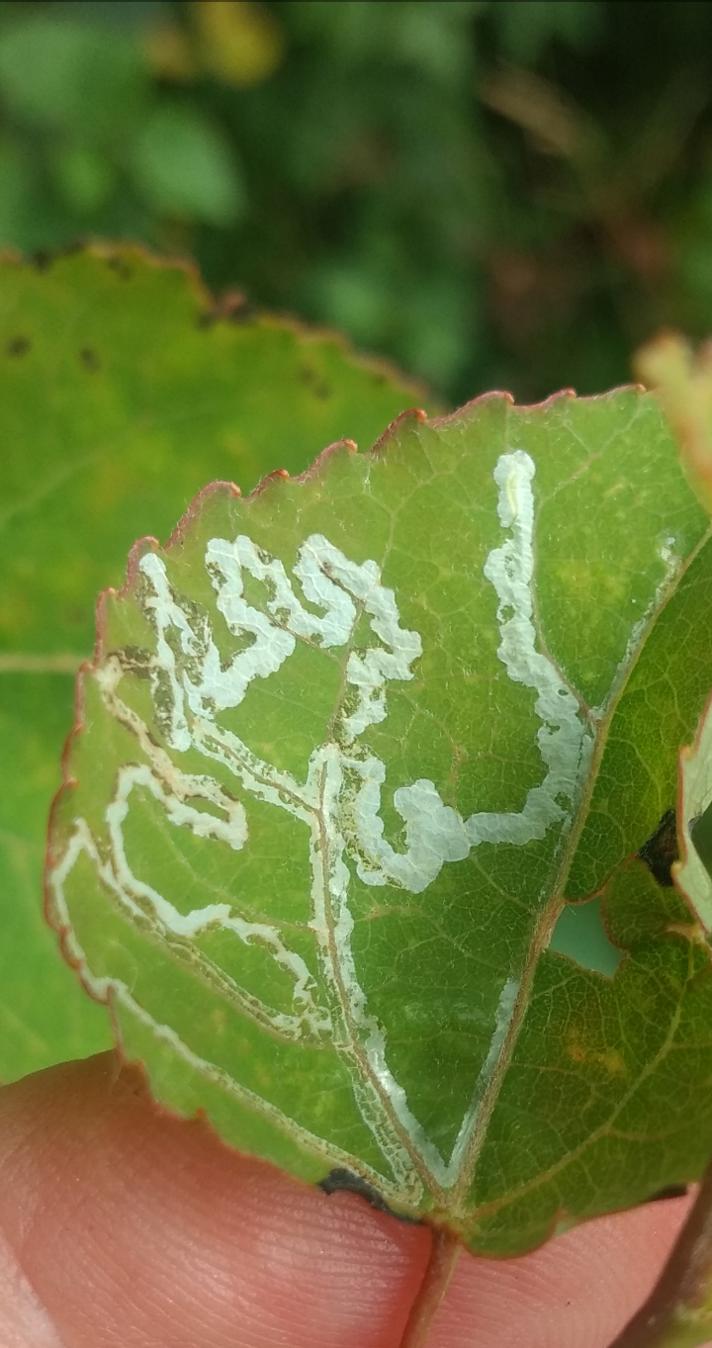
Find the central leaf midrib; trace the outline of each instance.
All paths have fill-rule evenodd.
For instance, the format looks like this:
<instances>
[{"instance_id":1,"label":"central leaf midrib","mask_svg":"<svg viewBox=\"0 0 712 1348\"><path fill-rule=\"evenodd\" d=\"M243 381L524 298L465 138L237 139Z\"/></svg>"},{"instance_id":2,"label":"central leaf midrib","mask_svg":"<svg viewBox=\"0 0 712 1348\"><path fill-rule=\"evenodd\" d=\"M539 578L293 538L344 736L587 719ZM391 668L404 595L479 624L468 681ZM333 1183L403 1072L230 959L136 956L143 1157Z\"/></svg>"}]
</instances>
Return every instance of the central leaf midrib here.
<instances>
[{"instance_id":1,"label":"central leaf midrib","mask_svg":"<svg viewBox=\"0 0 712 1348\"><path fill-rule=\"evenodd\" d=\"M332 908L327 878L328 868L324 865L324 903L327 922L329 953L339 1000L339 1008L349 1041L348 1048L350 1058L360 1072L363 1080L377 1095L386 1119L398 1145L407 1153L426 1190L437 1195L440 1189L427 1164L402 1127L376 1073L371 1068L367 1056L363 1053L357 1029L350 1011L347 994L343 979L334 928ZM322 854L326 860L330 854L329 839L324 817L323 804L323 774L318 817Z\"/></svg>"},{"instance_id":2,"label":"central leaf midrib","mask_svg":"<svg viewBox=\"0 0 712 1348\"><path fill-rule=\"evenodd\" d=\"M519 989L500 1057L480 1099L472 1133L455 1184L445 1192L436 1180L423 1156L402 1128L379 1081L362 1050L357 1026L353 1024L348 1011L345 989L341 986L340 997L343 1020L349 1035L349 1056L364 1080L376 1093L391 1131L408 1154L423 1183L445 1212L454 1217L464 1207L489 1130L489 1125L523 1025L540 956L548 946L552 929L563 907L562 896L588 814L610 728L622 696L641 657L649 636L667 605L675 595L688 569L712 536L712 525L701 537L675 576L661 593L661 600L653 609L627 664L621 663L611 684L604 714L594 721L581 697L577 695L582 711L595 729L595 740L590 770L575 815L567 832L560 841L559 857L550 898L539 915L523 964ZM360 601L351 636L344 649L341 679L326 726L326 740L334 739L336 723L346 692L346 667L354 647L357 623L364 610L364 601ZM329 931L330 957L335 977L341 985L338 950L335 945L332 920ZM392 542L391 538L381 552L381 574L386 565ZM538 605L535 610L536 631L542 633ZM326 911L330 911L330 897L326 894Z\"/></svg>"},{"instance_id":3,"label":"central leaf midrib","mask_svg":"<svg viewBox=\"0 0 712 1348\"><path fill-rule=\"evenodd\" d=\"M328 869L325 865L323 869L324 891L324 910L327 917L328 947L343 1025L347 1033L349 1058L360 1074L364 1083L376 1094L396 1144L406 1152L426 1191L439 1198L443 1197L441 1188L426 1161L400 1122L378 1076L372 1069L367 1056L363 1051L358 1032L348 1005L348 996L344 985L334 927L332 905L327 878ZM354 600L355 613L350 636L344 645L339 684L330 713L326 721L324 743L338 743L335 732L337 719L342 710L346 695L348 662L355 647L355 634L366 607L366 598ZM316 811L323 855L326 859L330 854L330 843L323 810L324 774L322 770L319 805ZM389 540L383 551L381 562L381 574L386 564L391 545ZM330 576L331 581L343 589L336 577Z\"/></svg>"}]
</instances>

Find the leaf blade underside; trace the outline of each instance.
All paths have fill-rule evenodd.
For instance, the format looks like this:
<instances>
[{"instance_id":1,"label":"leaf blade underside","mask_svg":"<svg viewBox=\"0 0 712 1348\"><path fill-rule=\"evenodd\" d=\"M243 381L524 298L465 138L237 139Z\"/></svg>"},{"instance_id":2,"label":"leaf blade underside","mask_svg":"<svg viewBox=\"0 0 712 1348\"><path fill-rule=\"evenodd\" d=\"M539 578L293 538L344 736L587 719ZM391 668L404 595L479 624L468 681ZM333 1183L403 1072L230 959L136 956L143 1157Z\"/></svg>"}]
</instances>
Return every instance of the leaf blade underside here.
<instances>
[{"instance_id":1,"label":"leaf blade underside","mask_svg":"<svg viewBox=\"0 0 712 1348\"><path fill-rule=\"evenodd\" d=\"M658 823L658 802L674 800L676 749L700 712L700 681L680 701L663 668L689 627L698 568L709 563L709 523L686 484L657 406L637 389L596 399L558 398L531 410L494 394L439 422L405 417L369 456L333 449L302 480L271 482L244 503L224 488L202 494L167 550L136 549L124 593L104 600L96 663L84 676L83 710L53 822L48 893L52 917L93 992L110 997L123 1051L145 1062L156 1097L184 1114L202 1107L226 1139L312 1181L345 1167L373 1185L395 1209L450 1225L479 1253L513 1254L540 1242L555 1225L643 1199L658 1188L697 1173L712 1106L690 1098L693 1075L710 1071L708 957L679 901L634 857ZM603 892L608 927L628 953L612 981L546 948L564 901ZM625 741L662 664L658 701L665 753L643 737L644 800L621 812L613 789L625 782ZM683 1062L687 1088L652 1112L649 1098ZM689 655L702 670L712 647L712 632L702 623Z\"/></svg>"}]
</instances>

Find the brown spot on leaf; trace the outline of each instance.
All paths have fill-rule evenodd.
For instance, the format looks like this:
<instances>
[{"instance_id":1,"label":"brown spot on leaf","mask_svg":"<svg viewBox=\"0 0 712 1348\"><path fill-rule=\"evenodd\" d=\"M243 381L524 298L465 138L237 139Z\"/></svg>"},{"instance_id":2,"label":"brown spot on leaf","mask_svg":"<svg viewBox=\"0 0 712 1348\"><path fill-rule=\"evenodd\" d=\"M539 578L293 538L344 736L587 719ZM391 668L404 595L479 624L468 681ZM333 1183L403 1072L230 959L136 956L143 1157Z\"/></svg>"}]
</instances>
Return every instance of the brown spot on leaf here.
<instances>
[{"instance_id":1,"label":"brown spot on leaf","mask_svg":"<svg viewBox=\"0 0 712 1348\"><path fill-rule=\"evenodd\" d=\"M577 1063L585 1062L586 1057L586 1051L584 1047L575 1035L571 1035L567 1042L567 1054L570 1059Z\"/></svg>"},{"instance_id":2,"label":"brown spot on leaf","mask_svg":"<svg viewBox=\"0 0 712 1348\"><path fill-rule=\"evenodd\" d=\"M254 318L255 310L242 292L236 291L228 291L224 295L217 297L211 307L198 314L197 325L201 328L209 328L221 321L226 321L236 324L243 324Z\"/></svg>"},{"instance_id":3,"label":"brown spot on leaf","mask_svg":"<svg viewBox=\"0 0 712 1348\"><path fill-rule=\"evenodd\" d=\"M614 1048L595 1049L584 1042L574 1030L567 1039L566 1050L568 1058L575 1063L585 1063L601 1067L610 1076L617 1076L624 1075L626 1071L625 1062L620 1052Z\"/></svg>"},{"instance_id":4,"label":"brown spot on leaf","mask_svg":"<svg viewBox=\"0 0 712 1348\"><path fill-rule=\"evenodd\" d=\"M592 1059L603 1067L609 1075L613 1076L624 1075L626 1070L624 1060L621 1054L617 1049L610 1048L605 1050L592 1054Z\"/></svg>"}]
</instances>

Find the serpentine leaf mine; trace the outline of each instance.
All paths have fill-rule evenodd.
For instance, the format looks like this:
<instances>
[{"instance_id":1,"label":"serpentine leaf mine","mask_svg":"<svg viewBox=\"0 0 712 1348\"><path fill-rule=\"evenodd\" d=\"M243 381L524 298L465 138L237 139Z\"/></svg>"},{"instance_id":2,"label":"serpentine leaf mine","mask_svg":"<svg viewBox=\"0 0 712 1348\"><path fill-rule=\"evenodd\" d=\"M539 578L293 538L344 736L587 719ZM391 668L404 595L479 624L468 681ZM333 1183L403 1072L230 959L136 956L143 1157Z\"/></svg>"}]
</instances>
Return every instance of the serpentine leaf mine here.
<instances>
[{"instance_id":1,"label":"serpentine leaf mine","mask_svg":"<svg viewBox=\"0 0 712 1348\"><path fill-rule=\"evenodd\" d=\"M710 1102L662 1101L665 1074L712 1070L698 1027L712 1006L706 945L687 940L691 917L678 896L637 859L673 795L680 714L692 726L702 704L696 687L684 708L663 687L662 751L630 749L629 727L641 706L636 681L659 682L662 638L673 647L687 627L699 569L710 565L708 523L686 484L654 401L633 389L594 401L564 396L523 410L497 394L440 421L403 417L369 456L335 445L302 479L269 481L245 503L221 485L199 497L167 547L137 546L124 590L102 601L96 659L83 675L78 722L53 818L47 884L50 917L90 993L110 1002L122 1051L145 1063L156 1098L183 1114L202 1108L227 1140L314 1182L342 1173L400 1213L446 1223L479 1252L504 1253L529 1248L553 1228L693 1177ZM556 951L555 926L566 903L603 893L609 931L626 955L612 979ZM644 773L647 790L618 812L612 802L631 772Z\"/></svg>"}]
</instances>

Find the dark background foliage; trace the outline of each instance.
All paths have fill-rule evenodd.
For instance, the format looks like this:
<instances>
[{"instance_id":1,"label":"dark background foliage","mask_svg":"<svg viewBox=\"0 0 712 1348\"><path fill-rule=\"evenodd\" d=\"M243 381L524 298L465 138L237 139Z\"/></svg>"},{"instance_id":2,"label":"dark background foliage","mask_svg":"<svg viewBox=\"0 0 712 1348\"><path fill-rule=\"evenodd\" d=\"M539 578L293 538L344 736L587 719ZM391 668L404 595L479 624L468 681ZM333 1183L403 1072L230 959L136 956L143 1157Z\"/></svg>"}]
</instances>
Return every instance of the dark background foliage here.
<instances>
[{"instance_id":1,"label":"dark background foliage","mask_svg":"<svg viewBox=\"0 0 712 1348\"><path fill-rule=\"evenodd\" d=\"M627 379L630 349L664 323L702 335L712 324L712 5L631 0L310 0L85 3L0 4L0 243L31 251L53 249L87 236L136 238L162 250L195 255L213 287L238 288L252 301L343 329L363 348L390 355L454 403L488 387L509 387L521 398L538 398L566 383L588 393Z\"/></svg>"}]
</instances>

